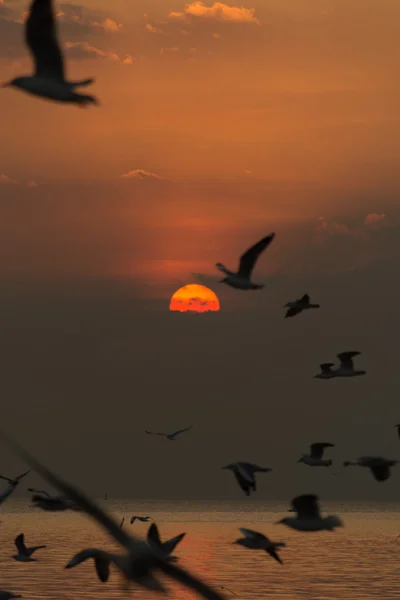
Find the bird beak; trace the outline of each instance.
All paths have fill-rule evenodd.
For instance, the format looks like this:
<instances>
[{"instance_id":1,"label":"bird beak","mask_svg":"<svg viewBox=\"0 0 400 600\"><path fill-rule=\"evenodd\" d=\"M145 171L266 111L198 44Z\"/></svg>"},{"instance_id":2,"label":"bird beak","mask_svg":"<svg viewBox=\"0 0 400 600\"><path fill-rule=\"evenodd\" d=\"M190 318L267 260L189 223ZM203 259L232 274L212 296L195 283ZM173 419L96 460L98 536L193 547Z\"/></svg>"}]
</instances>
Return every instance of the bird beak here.
<instances>
[{"instance_id":1,"label":"bird beak","mask_svg":"<svg viewBox=\"0 0 400 600\"><path fill-rule=\"evenodd\" d=\"M11 85L10 82L5 82L1 84L0 87L3 88L9 87Z\"/></svg>"}]
</instances>

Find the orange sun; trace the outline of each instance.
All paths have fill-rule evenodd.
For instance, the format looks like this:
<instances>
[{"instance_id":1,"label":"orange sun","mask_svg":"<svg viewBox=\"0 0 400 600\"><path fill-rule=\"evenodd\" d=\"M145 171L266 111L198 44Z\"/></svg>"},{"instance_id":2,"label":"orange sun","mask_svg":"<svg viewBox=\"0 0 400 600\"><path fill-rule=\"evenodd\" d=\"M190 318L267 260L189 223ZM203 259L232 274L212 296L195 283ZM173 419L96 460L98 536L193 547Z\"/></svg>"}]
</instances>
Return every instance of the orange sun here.
<instances>
[{"instance_id":1,"label":"orange sun","mask_svg":"<svg viewBox=\"0 0 400 600\"><path fill-rule=\"evenodd\" d=\"M177 290L173 295L171 299L170 306L171 311L202 313L212 311L220 311L220 306L218 298L212 290L202 285L194 284L189 284Z\"/></svg>"}]
</instances>

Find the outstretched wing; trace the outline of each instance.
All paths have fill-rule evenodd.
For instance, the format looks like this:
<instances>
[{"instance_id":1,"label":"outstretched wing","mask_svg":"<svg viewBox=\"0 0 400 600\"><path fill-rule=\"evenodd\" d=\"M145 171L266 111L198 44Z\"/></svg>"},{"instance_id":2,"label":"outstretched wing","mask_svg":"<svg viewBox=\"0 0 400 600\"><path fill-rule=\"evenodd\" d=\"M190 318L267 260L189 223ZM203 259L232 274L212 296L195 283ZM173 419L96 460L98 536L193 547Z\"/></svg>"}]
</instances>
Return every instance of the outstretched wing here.
<instances>
[{"instance_id":1,"label":"outstretched wing","mask_svg":"<svg viewBox=\"0 0 400 600\"><path fill-rule=\"evenodd\" d=\"M302 312L302 308L296 307L292 307L288 309L285 315L285 318L292 317Z\"/></svg>"},{"instance_id":2,"label":"outstretched wing","mask_svg":"<svg viewBox=\"0 0 400 600\"><path fill-rule=\"evenodd\" d=\"M106 552L102 550L94 548L89 548L80 552L73 557L66 566L65 568L68 569L72 568L85 561L93 557L95 563L95 567L98 577L102 582L107 582L109 575L109 565L110 561L109 557Z\"/></svg>"},{"instance_id":3,"label":"outstretched wing","mask_svg":"<svg viewBox=\"0 0 400 600\"><path fill-rule=\"evenodd\" d=\"M159 549L162 545L161 539L159 533L157 525L154 523L152 523L148 530L147 537L148 542L153 543Z\"/></svg>"},{"instance_id":4,"label":"outstretched wing","mask_svg":"<svg viewBox=\"0 0 400 600\"><path fill-rule=\"evenodd\" d=\"M264 541L268 539L267 537L262 534L256 531L250 529L244 528L239 528L240 532L246 537L250 538L254 540L262 540Z\"/></svg>"},{"instance_id":5,"label":"outstretched wing","mask_svg":"<svg viewBox=\"0 0 400 600\"><path fill-rule=\"evenodd\" d=\"M267 548L266 551L269 555L273 557L275 560L281 564L283 564L283 562L279 556L277 552L274 548Z\"/></svg>"},{"instance_id":6,"label":"outstretched wing","mask_svg":"<svg viewBox=\"0 0 400 600\"><path fill-rule=\"evenodd\" d=\"M300 298L300 302L308 304L310 300L310 298L308 294L304 294L306 295L302 295L304 296Z\"/></svg>"},{"instance_id":7,"label":"outstretched wing","mask_svg":"<svg viewBox=\"0 0 400 600\"><path fill-rule=\"evenodd\" d=\"M185 536L186 534L187 533L182 533L175 537L168 540L162 544L162 549L165 554L170 555Z\"/></svg>"},{"instance_id":8,"label":"outstretched wing","mask_svg":"<svg viewBox=\"0 0 400 600\"><path fill-rule=\"evenodd\" d=\"M340 366L348 370L354 370L353 357L360 355L361 353L357 351L350 351L348 352L343 352L337 355L337 359L338 358L340 362Z\"/></svg>"},{"instance_id":9,"label":"outstretched wing","mask_svg":"<svg viewBox=\"0 0 400 600\"><path fill-rule=\"evenodd\" d=\"M20 533L15 539L15 544L17 548L19 554L26 555L27 553L27 549L24 542L24 533Z\"/></svg>"},{"instance_id":10,"label":"outstretched wing","mask_svg":"<svg viewBox=\"0 0 400 600\"><path fill-rule=\"evenodd\" d=\"M318 496L309 494L308 494L295 497L292 502L292 506L294 510L298 515L299 518L311 518L309 517L318 518L320 515L318 500Z\"/></svg>"},{"instance_id":11,"label":"outstretched wing","mask_svg":"<svg viewBox=\"0 0 400 600\"><path fill-rule=\"evenodd\" d=\"M153 432L146 430L145 431L146 433L152 435L166 436L167 435L166 433L158 432Z\"/></svg>"},{"instance_id":12,"label":"outstretched wing","mask_svg":"<svg viewBox=\"0 0 400 600\"><path fill-rule=\"evenodd\" d=\"M275 233L271 233L246 251L240 258L239 268L238 271L238 275L245 278L249 278L256 262L260 254L265 250L275 237Z\"/></svg>"},{"instance_id":13,"label":"outstretched wing","mask_svg":"<svg viewBox=\"0 0 400 600\"><path fill-rule=\"evenodd\" d=\"M322 459L324 451L325 448L330 447L334 447L334 444L328 443L314 443L310 445L310 454L312 458L321 459Z\"/></svg>"},{"instance_id":14,"label":"outstretched wing","mask_svg":"<svg viewBox=\"0 0 400 600\"><path fill-rule=\"evenodd\" d=\"M59 80L64 81L64 68L62 55L57 38L56 28L52 4L52 0L33 0L31 5L30 12L25 28L25 40L33 56L35 67L35 74L39 77L46 77Z\"/></svg>"},{"instance_id":15,"label":"outstretched wing","mask_svg":"<svg viewBox=\"0 0 400 600\"><path fill-rule=\"evenodd\" d=\"M177 435L187 431L191 429L194 426L192 425L188 427L177 431L171 434L170 433L171 437L177 436Z\"/></svg>"}]
</instances>

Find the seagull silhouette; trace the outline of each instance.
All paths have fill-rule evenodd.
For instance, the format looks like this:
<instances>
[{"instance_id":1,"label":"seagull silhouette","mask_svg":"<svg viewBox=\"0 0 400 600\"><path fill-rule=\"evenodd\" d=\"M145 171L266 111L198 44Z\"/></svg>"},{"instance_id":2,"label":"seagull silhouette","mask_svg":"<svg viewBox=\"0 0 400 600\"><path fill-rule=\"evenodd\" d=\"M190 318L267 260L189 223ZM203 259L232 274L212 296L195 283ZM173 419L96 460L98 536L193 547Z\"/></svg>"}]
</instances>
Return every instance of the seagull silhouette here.
<instances>
[{"instance_id":1,"label":"seagull silhouette","mask_svg":"<svg viewBox=\"0 0 400 600\"><path fill-rule=\"evenodd\" d=\"M268 247L275 237L275 233L272 233L262 239L253 246L244 252L240 258L239 265L237 272L230 271L221 263L217 263L216 267L226 275L220 282L224 283L236 289L245 290L250 290L261 289L265 286L262 284L256 284L251 281L252 272L261 253Z\"/></svg>"},{"instance_id":2,"label":"seagull silhouette","mask_svg":"<svg viewBox=\"0 0 400 600\"><path fill-rule=\"evenodd\" d=\"M42 545L30 547L26 547L24 540L24 533L20 533L15 539L15 544L18 550L18 554L12 556L16 561L25 562L37 561L39 559L31 558L33 553L40 549L46 548L46 546Z\"/></svg>"},{"instance_id":3,"label":"seagull silhouette","mask_svg":"<svg viewBox=\"0 0 400 600\"><path fill-rule=\"evenodd\" d=\"M57 36L52 0L32 0L29 13L25 26L25 41L32 55L35 66L35 75L17 77L6 83L1 87L13 87L34 95L60 102L69 103L74 103L80 106L85 106L98 103L94 96L80 94L75 91L77 87L86 86L93 83L93 79L88 79L72 82L65 81L64 63Z\"/></svg>"},{"instance_id":4,"label":"seagull silhouette","mask_svg":"<svg viewBox=\"0 0 400 600\"><path fill-rule=\"evenodd\" d=\"M189 430L194 426L192 425L188 427L187 428L176 431L172 433L154 432L148 431L150 430L145 430L146 433L150 435L154 435L163 436L167 438L168 440L172 441L176 441L177 436Z\"/></svg>"}]
</instances>

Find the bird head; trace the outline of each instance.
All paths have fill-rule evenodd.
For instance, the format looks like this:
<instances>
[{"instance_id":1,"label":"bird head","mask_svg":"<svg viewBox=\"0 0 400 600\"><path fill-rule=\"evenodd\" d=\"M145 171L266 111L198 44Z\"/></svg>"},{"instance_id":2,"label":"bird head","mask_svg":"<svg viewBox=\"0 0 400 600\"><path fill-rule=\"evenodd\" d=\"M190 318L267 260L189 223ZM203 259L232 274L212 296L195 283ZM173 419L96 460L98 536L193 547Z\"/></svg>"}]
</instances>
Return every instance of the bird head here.
<instances>
[{"instance_id":1,"label":"bird head","mask_svg":"<svg viewBox=\"0 0 400 600\"><path fill-rule=\"evenodd\" d=\"M22 80L25 78L19 77L18 77L3 83L1 85L2 88L13 87L21 87Z\"/></svg>"},{"instance_id":2,"label":"bird head","mask_svg":"<svg viewBox=\"0 0 400 600\"><path fill-rule=\"evenodd\" d=\"M305 462L304 461L305 455L302 455L300 459L298 459L297 463Z\"/></svg>"},{"instance_id":3,"label":"bird head","mask_svg":"<svg viewBox=\"0 0 400 600\"><path fill-rule=\"evenodd\" d=\"M236 466L232 463L230 464L229 464L221 468L224 469L233 470L235 467Z\"/></svg>"}]
</instances>

